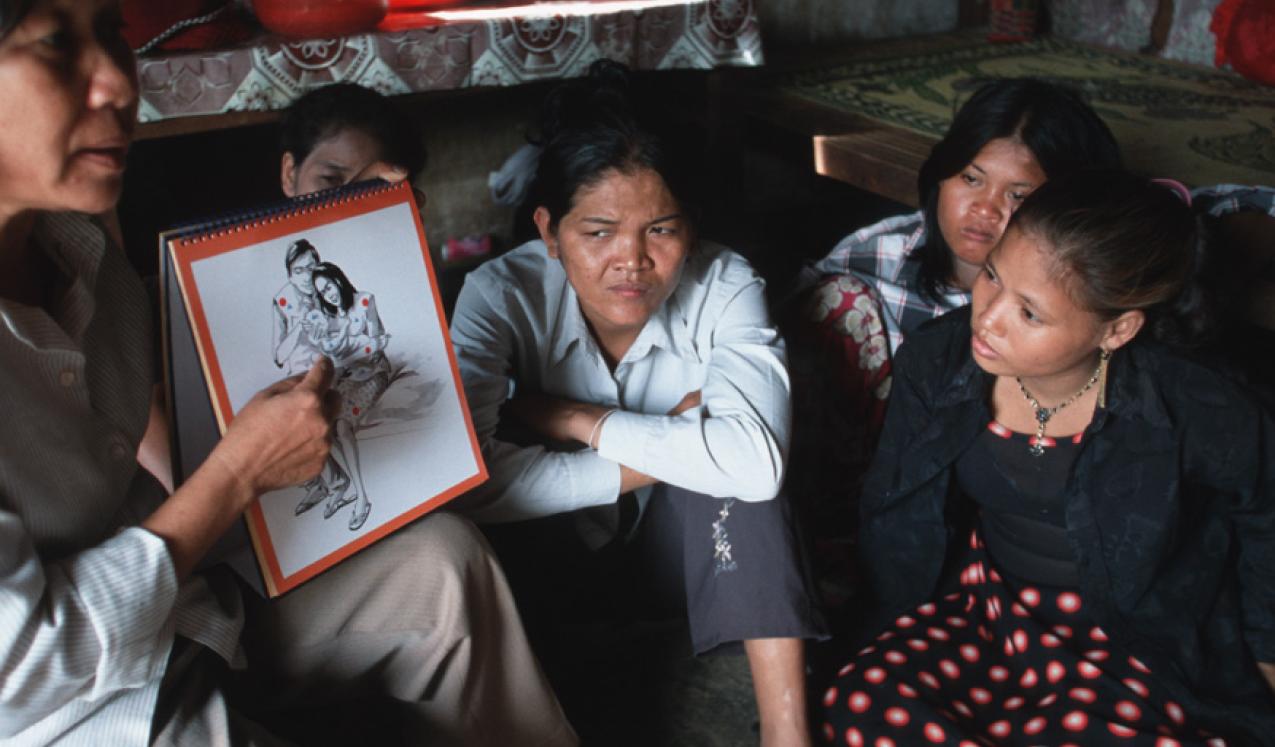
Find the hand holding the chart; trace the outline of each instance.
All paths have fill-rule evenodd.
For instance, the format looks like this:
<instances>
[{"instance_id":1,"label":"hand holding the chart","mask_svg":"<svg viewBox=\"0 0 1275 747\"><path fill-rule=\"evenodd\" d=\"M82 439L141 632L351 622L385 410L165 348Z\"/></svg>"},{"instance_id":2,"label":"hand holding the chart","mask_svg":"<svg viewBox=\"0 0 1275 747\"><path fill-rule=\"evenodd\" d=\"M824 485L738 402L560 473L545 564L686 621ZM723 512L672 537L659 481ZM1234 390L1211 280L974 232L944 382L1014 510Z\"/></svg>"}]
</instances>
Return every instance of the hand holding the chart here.
<instances>
[{"instance_id":1,"label":"hand holding the chart","mask_svg":"<svg viewBox=\"0 0 1275 747\"><path fill-rule=\"evenodd\" d=\"M371 179L379 179L394 184L409 178L409 172L401 166L384 161L375 161L366 167L350 181L356 182ZM413 194L418 210L423 212L426 204L426 197L423 191L413 186Z\"/></svg>"},{"instance_id":2,"label":"hand holding the chart","mask_svg":"<svg viewBox=\"0 0 1275 747\"><path fill-rule=\"evenodd\" d=\"M209 457L224 464L245 483L254 499L265 492L300 483L318 474L331 447L331 424L339 405L339 395L331 389L334 373L332 362L320 357L306 374L285 379L259 392L237 414L219 445Z\"/></svg>"}]
</instances>

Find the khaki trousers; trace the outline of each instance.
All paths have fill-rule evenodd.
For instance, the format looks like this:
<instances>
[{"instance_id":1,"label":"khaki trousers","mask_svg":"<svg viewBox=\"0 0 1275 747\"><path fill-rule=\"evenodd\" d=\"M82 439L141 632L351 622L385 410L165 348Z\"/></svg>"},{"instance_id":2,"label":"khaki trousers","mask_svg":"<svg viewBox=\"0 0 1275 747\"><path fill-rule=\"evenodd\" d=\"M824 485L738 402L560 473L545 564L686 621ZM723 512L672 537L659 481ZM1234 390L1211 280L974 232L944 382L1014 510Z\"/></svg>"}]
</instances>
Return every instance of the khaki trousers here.
<instances>
[{"instance_id":1,"label":"khaki trousers","mask_svg":"<svg viewBox=\"0 0 1275 747\"><path fill-rule=\"evenodd\" d=\"M449 513L434 513L383 540L273 602L245 591L246 625L242 642L249 662L247 671L217 673L218 658L193 643L174 653L156 717L156 745L378 744L476 745L573 745L578 742L530 649L503 574L481 534L467 521Z\"/></svg>"}]
</instances>

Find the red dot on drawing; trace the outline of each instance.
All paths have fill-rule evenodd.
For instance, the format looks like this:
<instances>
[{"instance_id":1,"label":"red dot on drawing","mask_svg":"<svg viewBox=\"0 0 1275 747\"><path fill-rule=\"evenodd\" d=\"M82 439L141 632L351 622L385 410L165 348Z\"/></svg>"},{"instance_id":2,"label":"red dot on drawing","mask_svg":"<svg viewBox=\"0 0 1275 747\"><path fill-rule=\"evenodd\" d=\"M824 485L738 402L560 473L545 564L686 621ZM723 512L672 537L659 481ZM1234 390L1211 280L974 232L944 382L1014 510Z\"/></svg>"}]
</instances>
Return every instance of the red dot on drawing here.
<instances>
[{"instance_id":1,"label":"red dot on drawing","mask_svg":"<svg viewBox=\"0 0 1275 747\"><path fill-rule=\"evenodd\" d=\"M358 407L356 406L352 408L352 413L355 415L359 415L361 411L362 410Z\"/></svg>"},{"instance_id":2,"label":"red dot on drawing","mask_svg":"<svg viewBox=\"0 0 1275 747\"><path fill-rule=\"evenodd\" d=\"M278 301L278 302L281 307L286 307L287 303L286 299L282 298L281 297Z\"/></svg>"},{"instance_id":3,"label":"red dot on drawing","mask_svg":"<svg viewBox=\"0 0 1275 747\"><path fill-rule=\"evenodd\" d=\"M365 353L370 354L372 353L372 348L369 346L365 346Z\"/></svg>"},{"instance_id":4,"label":"red dot on drawing","mask_svg":"<svg viewBox=\"0 0 1275 747\"><path fill-rule=\"evenodd\" d=\"M366 307L370 305L368 299L364 298L361 302L362 306Z\"/></svg>"}]
</instances>

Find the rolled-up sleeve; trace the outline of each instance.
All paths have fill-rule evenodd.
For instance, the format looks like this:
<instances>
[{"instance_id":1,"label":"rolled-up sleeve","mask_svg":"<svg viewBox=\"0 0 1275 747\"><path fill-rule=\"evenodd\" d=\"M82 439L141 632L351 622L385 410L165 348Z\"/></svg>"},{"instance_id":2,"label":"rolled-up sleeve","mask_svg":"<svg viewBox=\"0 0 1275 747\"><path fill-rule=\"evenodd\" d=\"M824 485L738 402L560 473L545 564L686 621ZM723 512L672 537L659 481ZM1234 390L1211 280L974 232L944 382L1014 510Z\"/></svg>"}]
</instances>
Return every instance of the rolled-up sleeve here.
<instances>
[{"instance_id":1,"label":"rolled-up sleeve","mask_svg":"<svg viewBox=\"0 0 1275 747\"><path fill-rule=\"evenodd\" d=\"M714 291L702 311L710 332L706 335L708 366L701 392L701 406L675 416L616 412L602 424L598 454L669 484L716 497L732 497L751 502L772 499L779 492L787 456L791 414L790 387L783 341L770 319L762 282L741 258L733 258L714 280Z\"/></svg>"},{"instance_id":2,"label":"rolled-up sleeve","mask_svg":"<svg viewBox=\"0 0 1275 747\"><path fill-rule=\"evenodd\" d=\"M451 328L451 336L474 426L489 473L489 480L460 499L459 507L475 521L488 523L518 521L614 502L618 496L620 484L619 466L589 450L570 452L552 451L540 445L519 446L496 438L501 408L509 395L514 351L518 333L511 318L519 318L484 294L481 282L466 281L458 299Z\"/></svg>"},{"instance_id":3,"label":"rolled-up sleeve","mask_svg":"<svg viewBox=\"0 0 1275 747\"><path fill-rule=\"evenodd\" d=\"M74 699L100 700L117 691L141 687L162 675L173 640L171 613L177 597L178 584L168 551L162 539L140 528L127 529L96 546L48 563L40 558L20 518L9 511L0 512L0 736L13 736Z\"/></svg>"}]
</instances>

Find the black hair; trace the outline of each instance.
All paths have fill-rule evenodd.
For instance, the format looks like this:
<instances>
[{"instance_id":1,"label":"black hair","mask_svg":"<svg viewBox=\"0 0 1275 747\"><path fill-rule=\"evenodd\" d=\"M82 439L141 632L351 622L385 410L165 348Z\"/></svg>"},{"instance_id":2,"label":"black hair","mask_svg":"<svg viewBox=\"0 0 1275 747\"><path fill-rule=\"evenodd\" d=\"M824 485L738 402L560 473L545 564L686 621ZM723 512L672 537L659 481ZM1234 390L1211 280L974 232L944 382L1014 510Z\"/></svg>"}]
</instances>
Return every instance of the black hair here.
<instances>
[{"instance_id":1,"label":"black hair","mask_svg":"<svg viewBox=\"0 0 1275 747\"><path fill-rule=\"evenodd\" d=\"M914 256L920 261L919 280L921 292L937 302L949 284L953 271L952 251L942 235L938 221L938 202L941 182L966 168L989 141L1005 138L1020 142L1030 150L1049 181L1082 168L1120 168L1121 160L1118 146L1108 127L1079 94L1065 87L1032 78L994 80L982 85L957 112L946 134L933 148L918 174L918 188L925 221L926 238Z\"/></svg>"},{"instance_id":2,"label":"black hair","mask_svg":"<svg viewBox=\"0 0 1275 747\"><path fill-rule=\"evenodd\" d=\"M310 91L295 101L283 115L280 128L280 144L282 152L291 153L298 167L320 142L347 129L353 129L366 134L378 143L381 149L381 159L407 170L410 179L416 176L426 163L426 152L419 134L408 115L392 100L372 89L352 83L337 83Z\"/></svg>"},{"instance_id":3,"label":"black hair","mask_svg":"<svg viewBox=\"0 0 1275 747\"><path fill-rule=\"evenodd\" d=\"M0 39L4 38L25 16L34 4L36 0L0 0Z\"/></svg>"},{"instance_id":4,"label":"black hair","mask_svg":"<svg viewBox=\"0 0 1275 747\"><path fill-rule=\"evenodd\" d=\"M699 203L689 154L679 151L674 138L664 137L660 123L646 121L637 115L628 68L619 63L602 58L592 64L585 78L560 84L549 93L542 106L538 134L529 139L542 148L531 196L532 205L545 207L549 211L551 229L555 230L560 219L571 210L578 190L595 184L609 171L629 174L646 168L659 175L676 201L684 217L693 222Z\"/></svg>"},{"instance_id":5,"label":"black hair","mask_svg":"<svg viewBox=\"0 0 1275 747\"><path fill-rule=\"evenodd\" d=\"M1216 319L1216 308L1210 291L1211 269L1208 265L1208 234L1184 200L1168 187L1117 169L1084 170L1051 180L1033 192L1012 217L1007 227L1034 238L1052 258L1072 297L1083 307L1108 320L1132 309L1146 313L1146 328L1155 339L1179 349L1189 349L1206 341Z\"/></svg>"},{"instance_id":6,"label":"black hair","mask_svg":"<svg viewBox=\"0 0 1275 747\"><path fill-rule=\"evenodd\" d=\"M337 316L340 311L347 311L353 306L356 290L339 266L329 262L321 262L313 269L313 276L316 282L315 295L323 311L329 316ZM340 307L333 306L318 290L317 281L320 277L335 283L340 294Z\"/></svg>"},{"instance_id":7,"label":"black hair","mask_svg":"<svg viewBox=\"0 0 1275 747\"><path fill-rule=\"evenodd\" d=\"M306 253L310 253L314 255L317 264L320 260L320 256L316 248L306 239L302 238L295 241L289 246L285 260L285 269L290 273L294 264Z\"/></svg>"}]
</instances>

